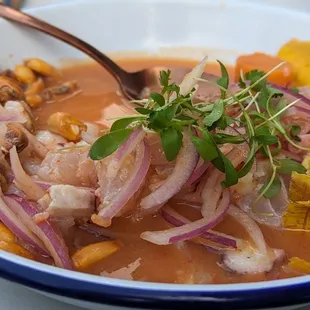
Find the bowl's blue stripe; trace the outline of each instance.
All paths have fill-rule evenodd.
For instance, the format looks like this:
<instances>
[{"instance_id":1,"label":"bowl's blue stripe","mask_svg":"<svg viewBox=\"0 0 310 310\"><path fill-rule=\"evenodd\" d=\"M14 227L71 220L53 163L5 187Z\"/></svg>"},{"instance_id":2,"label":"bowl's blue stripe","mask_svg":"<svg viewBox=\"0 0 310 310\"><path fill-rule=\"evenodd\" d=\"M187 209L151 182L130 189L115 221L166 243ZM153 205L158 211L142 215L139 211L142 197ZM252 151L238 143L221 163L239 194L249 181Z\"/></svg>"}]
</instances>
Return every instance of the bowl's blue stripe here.
<instances>
[{"instance_id":1,"label":"bowl's blue stripe","mask_svg":"<svg viewBox=\"0 0 310 310\"><path fill-rule=\"evenodd\" d=\"M60 275L48 274L43 271L35 270L28 267L19 265L4 259L0 258L0 276L7 279L35 289L66 297L104 304L123 306L129 306L138 308L159 309L170 309L187 310L191 307L196 310L219 309L253 309L286 306L299 304L310 302L310 284L302 284L294 285L282 288L268 288L259 290L255 290L232 292L216 292L194 291L183 292L173 291L146 290L134 288L123 288L104 284L100 284L84 281L82 275L80 280L71 279Z\"/></svg>"}]
</instances>

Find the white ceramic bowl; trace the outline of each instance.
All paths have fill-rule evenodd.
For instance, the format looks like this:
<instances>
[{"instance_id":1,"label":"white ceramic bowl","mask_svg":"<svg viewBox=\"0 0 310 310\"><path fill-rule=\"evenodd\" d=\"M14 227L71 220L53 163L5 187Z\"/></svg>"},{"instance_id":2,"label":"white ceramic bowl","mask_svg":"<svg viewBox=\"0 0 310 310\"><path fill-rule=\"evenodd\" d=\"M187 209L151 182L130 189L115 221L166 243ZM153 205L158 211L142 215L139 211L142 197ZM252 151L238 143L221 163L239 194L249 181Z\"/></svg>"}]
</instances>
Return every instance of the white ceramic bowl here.
<instances>
[{"instance_id":1,"label":"white ceramic bowl","mask_svg":"<svg viewBox=\"0 0 310 310\"><path fill-rule=\"evenodd\" d=\"M112 54L116 52L145 52L141 56L147 54L200 59L204 54L209 54L211 60L217 58L224 61L233 62L237 54L258 51L275 53L282 44L292 38L310 39L310 18L307 14L238 1L192 0L81 0L62 4L52 5L30 10L30 13L56 25L80 37L103 51ZM0 275L5 278L20 283L43 293L68 302L97 309L104 309L108 305L154 309L187 309L191 306L195 309L249 309L283 307L293 308L298 305L310 302L310 276L268 282L226 285L182 285L133 282L111 279L64 270L27 260L4 252L0 252ZM5 67L11 66L25 58L36 56L57 64L60 59L85 57L81 53L55 40L4 21L0 21L0 30L4 39L1 44L0 63Z\"/></svg>"}]
</instances>

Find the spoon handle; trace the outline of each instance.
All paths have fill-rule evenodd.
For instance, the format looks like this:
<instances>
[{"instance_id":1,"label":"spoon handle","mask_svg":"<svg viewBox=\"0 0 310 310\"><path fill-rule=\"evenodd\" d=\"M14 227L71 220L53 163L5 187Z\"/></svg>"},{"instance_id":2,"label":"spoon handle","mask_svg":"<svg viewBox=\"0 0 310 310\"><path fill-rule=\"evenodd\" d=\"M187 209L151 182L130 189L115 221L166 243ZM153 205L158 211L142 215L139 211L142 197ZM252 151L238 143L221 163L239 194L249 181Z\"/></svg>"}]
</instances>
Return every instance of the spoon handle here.
<instances>
[{"instance_id":1,"label":"spoon handle","mask_svg":"<svg viewBox=\"0 0 310 310\"><path fill-rule=\"evenodd\" d=\"M25 25L29 27L40 31L52 36L75 47L86 54L104 67L108 72L114 76L119 83L121 83L124 76L128 73L120 67L108 57L98 50L87 43L72 35L64 31L41 20L29 15L6 6L0 3L0 16L6 19Z\"/></svg>"}]
</instances>

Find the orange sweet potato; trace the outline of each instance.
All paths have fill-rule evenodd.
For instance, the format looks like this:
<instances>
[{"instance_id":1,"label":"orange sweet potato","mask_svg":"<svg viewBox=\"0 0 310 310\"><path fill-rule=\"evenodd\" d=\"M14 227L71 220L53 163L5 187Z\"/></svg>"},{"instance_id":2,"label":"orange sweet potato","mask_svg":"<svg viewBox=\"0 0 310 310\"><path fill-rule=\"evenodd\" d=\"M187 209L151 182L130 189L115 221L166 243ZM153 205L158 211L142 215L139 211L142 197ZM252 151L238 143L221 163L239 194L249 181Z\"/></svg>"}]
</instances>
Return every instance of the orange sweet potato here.
<instances>
[{"instance_id":1,"label":"orange sweet potato","mask_svg":"<svg viewBox=\"0 0 310 310\"><path fill-rule=\"evenodd\" d=\"M244 55L238 57L235 68L235 80L238 81L240 77L242 71L244 75L248 72L256 69L262 71L266 73L282 62L282 60L277 57L268 55L263 53L252 53L254 54ZM292 68L292 66L288 63L283 64L283 65L268 76L268 81L275 84L283 86L287 86L291 84L294 80L295 74Z\"/></svg>"}]
</instances>

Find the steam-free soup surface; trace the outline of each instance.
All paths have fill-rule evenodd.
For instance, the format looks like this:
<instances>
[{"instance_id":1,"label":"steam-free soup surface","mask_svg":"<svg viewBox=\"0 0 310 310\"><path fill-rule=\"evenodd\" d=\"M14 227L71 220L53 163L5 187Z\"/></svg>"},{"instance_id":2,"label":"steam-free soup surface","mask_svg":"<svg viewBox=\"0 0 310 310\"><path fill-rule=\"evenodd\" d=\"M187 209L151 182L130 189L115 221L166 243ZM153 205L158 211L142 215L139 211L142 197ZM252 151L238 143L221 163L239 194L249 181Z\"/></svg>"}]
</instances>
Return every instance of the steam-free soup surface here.
<instances>
[{"instance_id":1,"label":"steam-free soup surface","mask_svg":"<svg viewBox=\"0 0 310 310\"><path fill-rule=\"evenodd\" d=\"M136 221L130 218L115 218L109 230L123 245L120 250L85 271L94 274L99 274L103 271L111 272L127 266L140 258L141 265L133 274L134 280L176 283L225 283L246 282L276 279L295 276L293 272L283 271L282 267L276 265L271 272L253 275L239 275L219 267L220 262L220 256L209 252L202 246L188 242L174 245L162 246L155 245L141 239L140 234L144 231L160 230L170 227L161 216L152 215ZM113 78L102 68L95 64L85 64L63 69L64 80L76 80L83 92L78 95L64 101L46 104L36 112L39 128L45 129L47 118L53 113L61 111L69 113L82 121L93 121L99 124L104 124L105 117L111 108L115 111L115 105L124 106L124 101ZM309 246L310 238L308 232L295 232L261 227L269 247L283 249L289 257L296 256L310 260L310 250ZM132 71L153 66L163 66L172 67L179 66L192 68L193 63L188 61L181 61L158 59L148 59L144 60L136 60L120 61L124 68ZM80 247L104 239L75 227L70 229L66 237L71 253ZM242 228L228 217L215 229L238 237L246 237ZM219 74L218 64L207 65L207 72ZM188 209L181 211L193 219L198 218L198 213ZM231 76L234 68L229 68Z\"/></svg>"}]
</instances>

